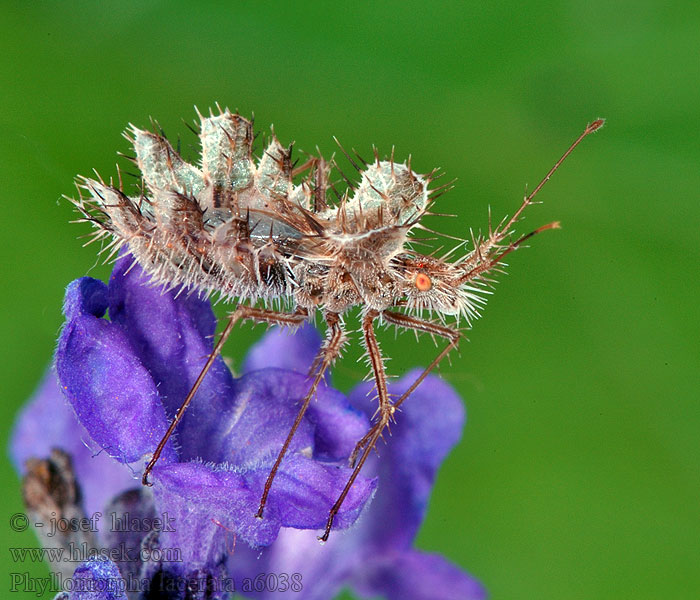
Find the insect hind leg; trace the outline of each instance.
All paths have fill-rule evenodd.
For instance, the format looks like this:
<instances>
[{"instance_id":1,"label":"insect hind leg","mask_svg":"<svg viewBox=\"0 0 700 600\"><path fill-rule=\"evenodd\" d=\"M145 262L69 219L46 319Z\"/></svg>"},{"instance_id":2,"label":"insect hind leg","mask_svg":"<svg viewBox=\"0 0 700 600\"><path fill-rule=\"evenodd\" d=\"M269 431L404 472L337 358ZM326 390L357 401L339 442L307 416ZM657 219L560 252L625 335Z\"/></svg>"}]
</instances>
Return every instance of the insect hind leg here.
<instances>
[{"instance_id":1,"label":"insect hind leg","mask_svg":"<svg viewBox=\"0 0 700 600\"><path fill-rule=\"evenodd\" d=\"M157 463L167 442L182 419L186 410L221 350L236 323L242 320L251 320L255 322L273 324L284 326L300 326L308 316L307 310L299 309L291 314L243 305L239 305L227 318L227 323L218 340L196 380L179 409L163 437L156 448L151 459L144 470L142 477L142 484L146 486L152 485L148 478L150 473Z\"/></svg>"}]
</instances>

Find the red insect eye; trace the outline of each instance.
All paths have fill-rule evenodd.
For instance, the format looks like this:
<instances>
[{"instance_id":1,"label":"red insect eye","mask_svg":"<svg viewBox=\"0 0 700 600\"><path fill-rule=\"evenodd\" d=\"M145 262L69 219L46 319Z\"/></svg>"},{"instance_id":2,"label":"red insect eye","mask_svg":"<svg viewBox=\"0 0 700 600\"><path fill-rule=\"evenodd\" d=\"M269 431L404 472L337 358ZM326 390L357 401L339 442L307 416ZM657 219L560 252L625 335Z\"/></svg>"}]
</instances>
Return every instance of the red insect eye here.
<instances>
[{"instance_id":1,"label":"red insect eye","mask_svg":"<svg viewBox=\"0 0 700 600\"><path fill-rule=\"evenodd\" d=\"M432 287L432 282L429 276L424 273L417 273L415 280L415 285L418 290L423 291L429 291Z\"/></svg>"}]
</instances>

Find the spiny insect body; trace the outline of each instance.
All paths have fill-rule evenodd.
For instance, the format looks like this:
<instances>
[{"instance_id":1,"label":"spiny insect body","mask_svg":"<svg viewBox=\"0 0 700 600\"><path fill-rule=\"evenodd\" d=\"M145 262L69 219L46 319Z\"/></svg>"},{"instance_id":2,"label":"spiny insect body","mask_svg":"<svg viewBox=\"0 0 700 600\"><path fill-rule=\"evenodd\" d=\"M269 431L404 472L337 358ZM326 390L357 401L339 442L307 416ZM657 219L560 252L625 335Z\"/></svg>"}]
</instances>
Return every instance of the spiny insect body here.
<instances>
[{"instance_id":1,"label":"spiny insect body","mask_svg":"<svg viewBox=\"0 0 700 600\"><path fill-rule=\"evenodd\" d=\"M367 457L399 407L434 367L457 345L461 335L456 325L445 324L445 315L466 318L467 323L479 315L491 272L501 266L502 258L534 234L559 225L552 222L512 242L512 227L541 187L583 137L602 126L602 119L589 125L510 219L471 239L472 249L450 263L449 258L458 247L441 257L420 254L411 248L411 233L430 212L433 197L447 186L429 190L436 174L419 175L409 164L376 158L370 163L345 155L360 175L357 185L348 180L348 190L340 195L331 180L333 163L314 156L297 168L292 161L292 147L283 147L274 135L257 162L253 159L253 123L227 109L200 119L201 163L198 167L184 161L161 132L145 131L131 126L124 135L132 142L144 187L136 198L125 194L120 176L118 186L98 179L80 178L80 197L74 201L86 221L95 225L94 239L111 238L105 248L115 252L124 245L155 283L209 294L215 292L225 299L238 302L204 368L143 473L143 483L148 484L148 475L237 320L246 320L296 327L319 311L327 324L326 339L310 370L311 384L292 428L270 472L257 513L261 518L275 474L325 372L339 355L347 340L342 315L355 306L362 305L362 338L372 370L378 402L378 413L369 432L359 441L350 459L355 468L343 492L331 510L322 540L327 539L335 516ZM444 338L449 342L401 398L389 398L383 361L374 330L378 321ZM424 310L441 319L441 323L422 319ZM331 189L339 197L335 205L327 202Z\"/></svg>"}]
</instances>

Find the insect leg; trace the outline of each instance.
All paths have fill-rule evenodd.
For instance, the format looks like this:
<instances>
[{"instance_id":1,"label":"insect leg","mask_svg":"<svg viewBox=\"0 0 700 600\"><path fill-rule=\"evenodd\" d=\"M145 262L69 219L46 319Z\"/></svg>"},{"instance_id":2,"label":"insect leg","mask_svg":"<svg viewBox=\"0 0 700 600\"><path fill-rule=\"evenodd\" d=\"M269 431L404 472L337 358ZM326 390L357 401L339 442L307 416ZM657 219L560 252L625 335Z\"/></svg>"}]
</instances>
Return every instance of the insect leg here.
<instances>
[{"instance_id":1,"label":"insect leg","mask_svg":"<svg viewBox=\"0 0 700 600\"><path fill-rule=\"evenodd\" d=\"M379 400L379 420L370 430L369 434L362 439L367 439L365 450L354 468L350 477L340 495L330 511L324 534L317 539L323 542L327 541L335 518L359 473L382 432L391 419L394 413L394 407L389 398L386 381L383 358L375 335L373 322L380 314L376 311L368 311L363 318L362 325L365 345L369 356Z\"/></svg>"},{"instance_id":2,"label":"insect leg","mask_svg":"<svg viewBox=\"0 0 700 600\"><path fill-rule=\"evenodd\" d=\"M337 357L346 341L346 337L339 316L335 313L330 312L323 314L328 327L326 340L313 362L308 375L310 377L314 376L311 386L303 400L295 420L285 441L266 480L256 517L262 518L265 506L272 484L282 460L285 455L296 432L325 372Z\"/></svg>"},{"instance_id":3,"label":"insect leg","mask_svg":"<svg viewBox=\"0 0 700 600\"><path fill-rule=\"evenodd\" d=\"M449 340L448 344L433 360L430 364L413 383L393 404L394 408L398 408L403 402L418 386L433 369L457 346L462 335L460 332L441 325L400 313L389 311L383 311L383 317L390 323L421 332L424 332L440 336Z\"/></svg>"},{"instance_id":4,"label":"insect leg","mask_svg":"<svg viewBox=\"0 0 700 600\"><path fill-rule=\"evenodd\" d=\"M304 309L293 313L285 313L247 306L240 305L227 317L228 321L206 363L176 414L170 425L153 454L142 475L142 484L149 486L153 484L147 478L156 464L168 440L183 417L187 408L201 384L208 371L221 351L235 324L240 320L252 320L256 322L264 322L272 324L291 326L300 325L308 315Z\"/></svg>"},{"instance_id":5,"label":"insect leg","mask_svg":"<svg viewBox=\"0 0 700 600\"><path fill-rule=\"evenodd\" d=\"M448 344L435 358L430 364L413 383L392 405L392 410L398 408L404 401L418 386L425 378L458 344L461 334L447 327L400 313L389 311L383 311L383 316L388 322L405 328L440 336L449 340ZM380 423L376 423L358 443L350 458L350 464L354 466L361 450L366 447L371 448L376 441L375 429L379 429Z\"/></svg>"}]
</instances>

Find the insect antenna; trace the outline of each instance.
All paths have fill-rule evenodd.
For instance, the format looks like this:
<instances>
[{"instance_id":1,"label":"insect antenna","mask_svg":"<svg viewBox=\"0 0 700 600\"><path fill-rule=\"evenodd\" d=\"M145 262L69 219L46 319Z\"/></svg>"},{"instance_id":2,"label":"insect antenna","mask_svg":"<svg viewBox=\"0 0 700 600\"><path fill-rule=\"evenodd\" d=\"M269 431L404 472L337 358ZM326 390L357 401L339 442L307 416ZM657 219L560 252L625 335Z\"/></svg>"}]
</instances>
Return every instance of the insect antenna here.
<instances>
[{"instance_id":1,"label":"insect antenna","mask_svg":"<svg viewBox=\"0 0 700 600\"><path fill-rule=\"evenodd\" d=\"M601 128L604 124L604 119L599 119L589 124L581 134L569 147L530 194L526 196L517 211L508 219L503 219L496 229L492 231L490 209L489 210L489 236L476 247L474 251L463 260L464 273L457 279L457 283L462 283L479 276L501 262L504 257L512 252L520 246L528 239L546 230L560 228L559 222L552 223L542 226L510 243L501 252L497 251L503 247L501 243L511 233L511 229L526 208L533 203L533 199L571 153L581 142L585 137Z\"/></svg>"},{"instance_id":2,"label":"insect antenna","mask_svg":"<svg viewBox=\"0 0 700 600\"><path fill-rule=\"evenodd\" d=\"M518 219L527 206L533 203L533 200L537 194L548 181L554 173L571 153L585 137L599 129L604 125L604 119L598 119L587 126L583 133L575 140L529 195L525 197L524 201L512 217L508 221L506 225L496 230L497 235L499 230L503 233L509 231Z\"/></svg>"},{"instance_id":3,"label":"insect antenna","mask_svg":"<svg viewBox=\"0 0 700 600\"><path fill-rule=\"evenodd\" d=\"M460 283L474 278L478 276L482 273L491 269L503 260L504 257L514 251L526 241L532 237L544 231L552 229L557 229L561 228L560 222L553 222L542 226L522 236L515 241L507 245L505 249L492 258L478 264L473 268L458 279Z\"/></svg>"}]
</instances>

